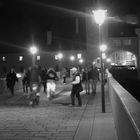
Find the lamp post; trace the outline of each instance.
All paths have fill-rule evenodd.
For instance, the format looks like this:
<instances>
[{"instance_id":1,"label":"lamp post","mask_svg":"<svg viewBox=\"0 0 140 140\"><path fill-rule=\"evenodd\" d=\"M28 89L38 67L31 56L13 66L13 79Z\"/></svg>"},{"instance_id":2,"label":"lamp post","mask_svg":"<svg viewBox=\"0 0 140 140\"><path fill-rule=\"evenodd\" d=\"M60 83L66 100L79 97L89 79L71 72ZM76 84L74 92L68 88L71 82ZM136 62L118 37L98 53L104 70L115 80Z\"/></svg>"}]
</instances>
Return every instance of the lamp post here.
<instances>
[{"instance_id":1,"label":"lamp post","mask_svg":"<svg viewBox=\"0 0 140 140\"><path fill-rule=\"evenodd\" d=\"M107 10L102 10L101 9L93 11L95 21L99 26L99 43L101 54L101 87L102 101L102 112L105 113L105 97L104 93L105 95L104 90L104 66L103 57L102 56L104 52L106 49L105 45L100 45L102 44L101 35L100 28L103 23L104 23L106 16L106 14Z\"/></svg>"},{"instance_id":2,"label":"lamp post","mask_svg":"<svg viewBox=\"0 0 140 140\"><path fill-rule=\"evenodd\" d=\"M58 61L59 65L58 63L59 71L61 71L62 64L62 60L64 56L63 55L61 52L57 54L57 56L59 63Z\"/></svg>"},{"instance_id":3,"label":"lamp post","mask_svg":"<svg viewBox=\"0 0 140 140\"><path fill-rule=\"evenodd\" d=\"M32 66L36 65L35 64L35 55L37 52L37 47L35 46L31 46L30 48L30 52L32 55Z\"/></svg>"}]
</instances>

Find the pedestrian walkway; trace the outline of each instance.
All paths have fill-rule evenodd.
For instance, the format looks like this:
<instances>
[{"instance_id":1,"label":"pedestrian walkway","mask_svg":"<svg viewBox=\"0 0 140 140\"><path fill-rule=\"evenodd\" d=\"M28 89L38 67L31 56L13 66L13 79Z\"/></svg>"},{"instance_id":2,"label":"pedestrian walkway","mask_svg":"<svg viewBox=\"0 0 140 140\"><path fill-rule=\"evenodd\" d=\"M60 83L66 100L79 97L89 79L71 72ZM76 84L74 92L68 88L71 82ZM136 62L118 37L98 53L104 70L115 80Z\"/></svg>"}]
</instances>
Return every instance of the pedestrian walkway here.
<instances>
[{"instance_id":1,"label":"pedestrian walkway","mask_svg":"<svg viewBox=\"0 0 140 140\"><path fill-rule=\"evenodd\" d=\"M74 138L74 140L117 140L117 138L115 126L112 113L111 106L108 93L108 87L106 84L105 89L105 102L106 112L104 113L102 113L101 102L101 95L100 84L98 84L97 88L97 92L93 100L93 97L90 97L84 113L79 125L78 129Z\"/></svg>"},{"instance_id":2,"label":"pedestrian walkway","mask_svg":"<svg viewBox=\"0 0 140 140\"><path fill-rule=\"evenodd\" d=\"M19 106L29 105L28 101L29 102L29 100L27 98L27 96L24 96L23 89L18 89L17 91L16 89L14 96L11 95L10 91L5 93L1 95L0 96L0 105L6 105L13 106L17 106L21 105ZM60 80L56 82L56 92L55 94L56 96L63 91L64 87L63 81L61 78ZM41 99L46 101L46 94L42 92L44 91L42 89L41 92ZM70 84L71 79L72 78L67 78L67 81L66 86L69 82Z\"/></svg>"},{"instance_id":3,"label":"pedestrian walkway","mask_svg":"<svg viewBox=\"0 0 140 140\"><path fill-rule=\"evenodd\" d=\"M47 104L41 104L39 107L33 108L22 106L18 106L14 107L8 106L0 107L0 140L117 140L117 137L113 118L109 98L108 99L107 85L105 86L106 108L106 113L101 113L101 104L100 83L97 87L97 92L95 96L93 95L86 95L84 91L81 94L83 103L82 107L71 107L69 106L71 102L70 99L70 94L71 84L64 85L60 84L64 88L63 91L59 92L60 94L55 98Z\"/></svg>"}]
</instances>

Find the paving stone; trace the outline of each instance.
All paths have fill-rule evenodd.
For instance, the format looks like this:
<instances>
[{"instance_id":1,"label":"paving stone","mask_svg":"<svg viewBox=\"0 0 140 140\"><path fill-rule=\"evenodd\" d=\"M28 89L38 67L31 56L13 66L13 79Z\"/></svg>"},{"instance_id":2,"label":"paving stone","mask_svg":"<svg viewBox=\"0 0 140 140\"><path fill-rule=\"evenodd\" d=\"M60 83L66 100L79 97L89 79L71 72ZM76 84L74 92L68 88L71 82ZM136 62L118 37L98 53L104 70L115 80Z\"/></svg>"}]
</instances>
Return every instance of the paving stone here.
<instances>
[{"instance_id":1,"label":"paving stone","mask_svg":"<svg viewBox=\"0 0 140 140\"><path fill-rule=\"evenodd\" d=\"M34 108L25 106L9 106L1 107L0 105L0 140L4 139L7 140L73 140L76 132L77 132L78 128L80 125L82 118L85 119L85 122L89 119L93 121L94 118L92 118L91 111L95 111L92 105L93 104L87 104L89 99L89 96L82 94L83 105L81 108L77 107L72 108L68 106L70 102L70 92L64 93L66 92L62 92L60 95L48 103L46 103L45 95L42 92L41 100L44 103L39 106ZM86 113L87 114L83 115L86 109L87 109ZM58 97L60 96L61 98Z\"/></svg>"}]
</instances>

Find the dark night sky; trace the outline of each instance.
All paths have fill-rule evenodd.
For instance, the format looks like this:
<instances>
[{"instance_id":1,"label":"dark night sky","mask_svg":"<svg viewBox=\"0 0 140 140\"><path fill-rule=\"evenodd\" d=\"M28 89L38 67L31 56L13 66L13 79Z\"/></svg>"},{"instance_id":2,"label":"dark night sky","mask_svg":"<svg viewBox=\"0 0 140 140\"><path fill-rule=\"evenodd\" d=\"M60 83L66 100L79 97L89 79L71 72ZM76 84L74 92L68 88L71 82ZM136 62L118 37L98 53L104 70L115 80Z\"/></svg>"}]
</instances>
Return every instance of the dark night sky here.
<instances>
[{"instance_id":1,"label":"dark night sky","mask_svg":"<svg viewBox=\"0 0 140 140\"><path fill-rule=\"evenodd\" d=\"M72 46L73 41L79 44L79 41L75 40L75 36L84 42L80 42L80 45L84 44L85 33L84 26L84 20L81 16L81 24L79 28L81 29L80 35L75 35L75 24L74 20L77 16L76 12L71 12L70 10L66 10L66 8L71 10L80 11L84 12L85 8L94 4L93 0L0 0L0 18L1 16L0 25L0 49L1 53L4 52L10 52L15 51L15 47L20 49L16 50L16 51L21 50L25 50L20 48L27 48L33 41L43 50L55 49L61 46L63 50L64 49L73 49ZM102 0L99 1L108 9L110 16L116 15L120 16L121 15L134 14L139 13L139 0ZM46 45L47 41L47 31L52 30L56 43L53 47ZM70 42L71 46L63 47L66 46L65 42ZM59 40L57 38L64 40L61 42L56 42ZM61 9L55 7L63 7Z\"/></svg>"}]
</instances>

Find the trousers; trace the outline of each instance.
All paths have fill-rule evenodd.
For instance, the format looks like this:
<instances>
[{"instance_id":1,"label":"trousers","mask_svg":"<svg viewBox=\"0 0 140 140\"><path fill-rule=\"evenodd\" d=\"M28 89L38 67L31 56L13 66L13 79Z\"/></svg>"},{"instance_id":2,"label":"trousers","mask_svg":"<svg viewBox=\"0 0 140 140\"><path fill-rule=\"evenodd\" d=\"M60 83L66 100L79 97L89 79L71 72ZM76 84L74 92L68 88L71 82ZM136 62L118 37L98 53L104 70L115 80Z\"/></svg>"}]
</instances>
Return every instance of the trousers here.
<instances>
[{"instance_id":1,"label":"trousers","mask_svg":"<svg viewBox=\"0 0 140 140\"><path fill-rule=\"evenodd\" d=\"M80 92L79 92L75 90L76 91L72 90L71 93L71 101L72 105L75 105L75 96L76 96L78 101L78 105L81 106L82 104L81 95L80 97Z\"/></svg>"}]
</instances>

